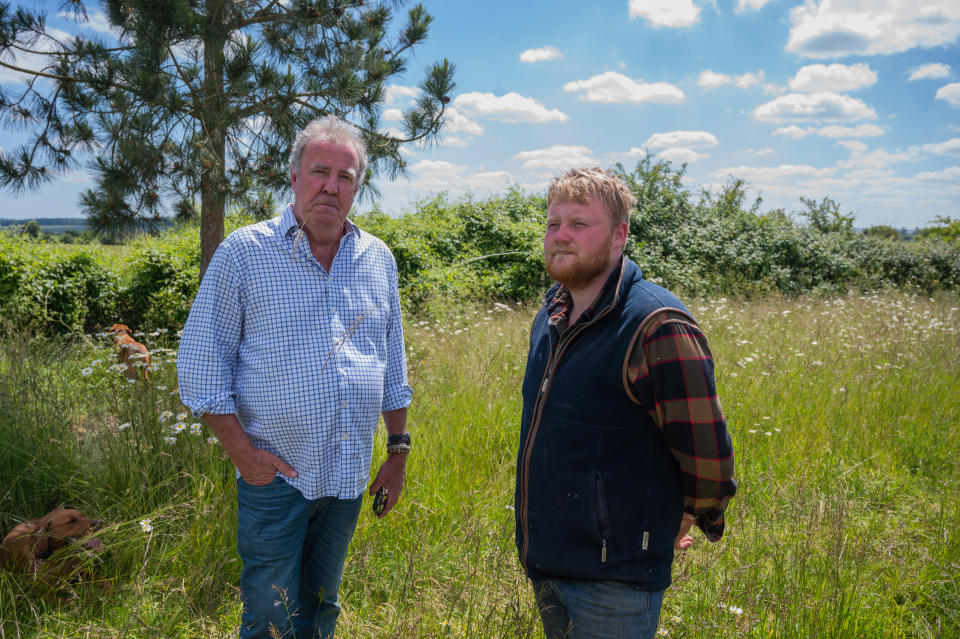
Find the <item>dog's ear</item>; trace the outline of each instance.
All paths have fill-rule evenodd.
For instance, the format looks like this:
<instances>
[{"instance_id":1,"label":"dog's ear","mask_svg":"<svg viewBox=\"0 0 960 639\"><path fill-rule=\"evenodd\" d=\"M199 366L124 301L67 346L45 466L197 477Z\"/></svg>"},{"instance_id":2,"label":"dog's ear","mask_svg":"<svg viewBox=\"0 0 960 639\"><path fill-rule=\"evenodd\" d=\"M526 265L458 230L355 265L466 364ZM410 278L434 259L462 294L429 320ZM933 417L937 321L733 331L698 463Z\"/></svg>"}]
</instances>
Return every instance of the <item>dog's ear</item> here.
<instances>
[{"instance_id":1,"label":"dog's ear","mask_svg":"<svg viewBox=\"0 0 960 639\"><path fill-rule=\"evenodd\" d=\"M114 324L109 330L110 333L118 334L122 334L124 333L132 335L132 331L127 325L123 324Z\"/></svg>"}]
</instances>

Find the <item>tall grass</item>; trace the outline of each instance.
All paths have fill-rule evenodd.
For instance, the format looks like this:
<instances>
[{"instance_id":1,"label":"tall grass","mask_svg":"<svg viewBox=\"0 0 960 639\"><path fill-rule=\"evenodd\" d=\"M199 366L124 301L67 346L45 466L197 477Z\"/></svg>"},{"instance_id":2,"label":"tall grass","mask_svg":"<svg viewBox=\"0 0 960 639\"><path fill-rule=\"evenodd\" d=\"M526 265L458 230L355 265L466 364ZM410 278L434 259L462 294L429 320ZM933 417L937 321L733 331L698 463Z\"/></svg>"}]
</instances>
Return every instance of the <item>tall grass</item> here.
<instances>
[{"instance_id":1,"label":"tall grass","mask_svg":"<svg viewBox=\"0 0 960 639\"><path fill-rule=\"evenodd\" d=\"M960 301L955 297L929 298L890 292L820 299L704 300L690 304L709 336L717 362L718 384L737 454L740 491L730 506L726 536L715 545L699 537L694 548L678 556L660 630L670 637L960 637ZM75 579L55 585L0 572L0 637L233 637L239 622L239 563L234 549L236 516L233 470L219 446L187 427L168 443L180 407L173 368L175 337L145 337L159 365L148 386L128 383L108 367L116 357L104 339L56 343L7 338L0 351L0 514L3 530L58 503L69 503L107 522L98 534L107 550L86 555ZM402 503L381 522L364 508L348 560L341 595L344 607L338 634L344 637L540 637L538 621L514 551L512 498L522 376L532 308L493 307L451 311L439 319L410 321L407 327L408 357L415 398L409 414L414 441Z\"/></svg>"}]
</instances>

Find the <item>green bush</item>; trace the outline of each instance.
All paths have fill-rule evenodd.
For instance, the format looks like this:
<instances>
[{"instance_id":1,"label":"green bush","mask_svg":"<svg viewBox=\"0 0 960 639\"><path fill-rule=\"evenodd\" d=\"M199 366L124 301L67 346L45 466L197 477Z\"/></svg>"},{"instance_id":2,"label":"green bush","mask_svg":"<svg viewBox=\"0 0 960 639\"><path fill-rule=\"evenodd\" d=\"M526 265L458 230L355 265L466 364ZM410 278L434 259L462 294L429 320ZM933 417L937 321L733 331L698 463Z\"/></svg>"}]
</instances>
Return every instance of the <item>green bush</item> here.
<instances>
[{"instance_id":1,"label":"green bush","mask_svg":"<svg viewBox=\"0 0 960 639\"><path fill-rule=\"evenodd\" d=\"M401 292L407 305L414 310L422 310L434 299L486 300L495 299L523 300L537 295L547 283L543 268L542 251L543 220L547 210L542 197L528 195L514 188L504 195L476 201L469 197L450 202L444 194L418 202L412 211L395 218L377 210L356 217L357 224L383 240L391 248L397 261Z\"/></svg>"},{"instance_id":2,"label":"green bush","mask_svg":"<svg viewBox=\"0 0 960 639\"><path fill-rule=\"evenodd\" d=\"M132 326L173 329L182 326L185 321L198 287L200 254L195 227L186 227L159 238L142 239L136 244L130 263L130 282L125 289L121 309L126 323Z\"/></svg>"},{"instance_id":3,"label":"green bush","mask_svg":"<svg viewBox=\"0 0 960 639\"><path fill-rule=\"evenodd\" d=\"M3 300L0 304L0 315L5 323L15 327L48 334L64 334L89 332L102 325L110 317L117 305L118 279L102 262L97 254L84 250L66 253L47 250L44 244L11 238L0 238L4 257L0 259L0 291Z\"/></svg>"},{"instance_id":4,"label":"green bush","mask_svg":"<svg viewBox=\"0 0 960 639\"><path fill-rule=\"evenodd\" d=\"M843 214L835 201L802 198L803 209L795 214L802 224L782 210L760 212L761 200L747 203L747 184L735 178L716 192L691 193L684 185L684 167L646 157L631 172L618 165L615 170L626 182L637 200L630 224L626 253L640 265L647 278L688 296L835 293L899 286L926 293L960 288L960 246L947 234L955 222L942 219L936 233L918 233L916 240L892 240L890 233L854 231L852 216ZM62 245L34 240L23 234L0 233L0 322L46 334L89 332L120 321L138 330L176 329L183 325L198 286L199 256L198 228L194 222L122 247ZM426 314L453 301L524 301L538 298L549 283L543 267L542 241L546 208L545 198L513 189L504 194L483 199L438 196L417 202L411 210L394 217L378 209L354 217L360 227L384 240L394 253L405 309ZM228 231L255 221L251 216L235 215L227 218Z\"/></svg>"}]
</instances>

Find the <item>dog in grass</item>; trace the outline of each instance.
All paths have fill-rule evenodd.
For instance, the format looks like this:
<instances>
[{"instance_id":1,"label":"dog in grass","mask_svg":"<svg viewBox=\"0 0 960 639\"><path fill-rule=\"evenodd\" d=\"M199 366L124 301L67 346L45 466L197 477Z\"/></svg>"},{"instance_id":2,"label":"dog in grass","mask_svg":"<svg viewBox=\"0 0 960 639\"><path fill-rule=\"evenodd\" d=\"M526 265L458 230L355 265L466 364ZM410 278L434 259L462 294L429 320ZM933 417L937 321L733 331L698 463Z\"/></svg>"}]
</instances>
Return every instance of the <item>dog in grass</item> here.
<instances>
[{"instance_id":1,"label":"dog in grass","mask_svg":"<svg viewBox=\"0 0 960 639\"><path fill-rule=\"evenodd\" d=\"M149 351L145 345L135 339L130 328L124 324L115 324L107 331L112 334L118 350L119 361L127 367L124 372L128 379L136 379L138 375L137 370L142 367L144 379L148 379L148 367L150 362Z\"/></svg>"},{"instance_id":2,"label":"dog in grass","mask_svg":"<svg viewBox=\"0 0 960 639\"><path fill-rule=\"evenodd\" d=\"M86 551L100 552L103 548L102 542L91 534L103 524L99 521L85 516L78 510L69 508L56 508L42 517L24 521L13 528L4 538L0 548L0 568L8 572L59 577L65 579L76 575L81 564L80 554Z\"/></svg>"}]
</instances>

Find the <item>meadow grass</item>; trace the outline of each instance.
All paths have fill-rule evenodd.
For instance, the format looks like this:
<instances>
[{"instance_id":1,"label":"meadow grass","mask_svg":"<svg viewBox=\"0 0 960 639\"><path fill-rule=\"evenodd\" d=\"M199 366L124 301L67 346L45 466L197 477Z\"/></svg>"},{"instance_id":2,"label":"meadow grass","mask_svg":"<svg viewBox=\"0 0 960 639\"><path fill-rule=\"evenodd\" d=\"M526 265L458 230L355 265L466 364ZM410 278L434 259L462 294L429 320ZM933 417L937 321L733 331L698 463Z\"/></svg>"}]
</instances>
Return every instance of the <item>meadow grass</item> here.
<instances>
[{"instance_id":1,"label":"meadow grass","mask_svg":"<svg viewBox=\"0 0 960 639\"><path fill-rule=\"evenodd\" d=\"M717 362L717 381L736 451L739 493L730 505L725 538L713 545L702 537L674 563L674 583L665 600L660 633L672 637L958 637L960 629L960 299L891 292L820 299L702 300L689 304L707 333ZM233 468L205 426L195 435L176 393L174 335L146 336L156 367L149 386L128 383L111 365L116 355L104 337L52 343L11 336L1 341L0 364L0 521L4 529L64 502L103 519L104 552L86 554L76 579L55 586L0 572L0 637L234 637L239 621L239 563L235 550L236 507ZM513 545L513 492L522 378L532 306L508 309L502 305L407 320L408 363L415 396L408 423L415 443L401 504L378 522L365 502L340 591L344 606L338 637L541 637L538 621ZM381 426L374 467L384 458Z\"/></svg>"}]
</instances>

